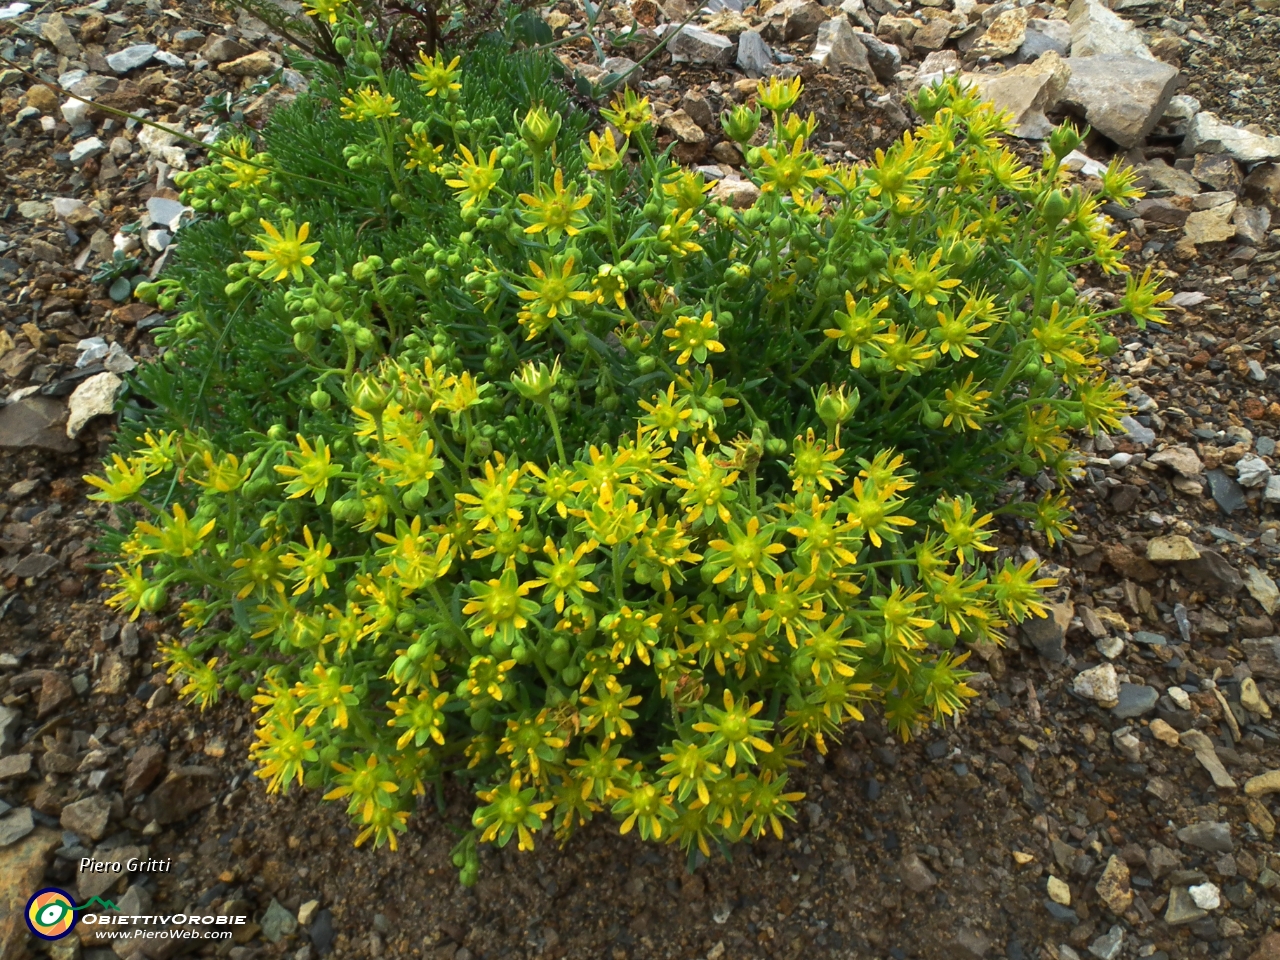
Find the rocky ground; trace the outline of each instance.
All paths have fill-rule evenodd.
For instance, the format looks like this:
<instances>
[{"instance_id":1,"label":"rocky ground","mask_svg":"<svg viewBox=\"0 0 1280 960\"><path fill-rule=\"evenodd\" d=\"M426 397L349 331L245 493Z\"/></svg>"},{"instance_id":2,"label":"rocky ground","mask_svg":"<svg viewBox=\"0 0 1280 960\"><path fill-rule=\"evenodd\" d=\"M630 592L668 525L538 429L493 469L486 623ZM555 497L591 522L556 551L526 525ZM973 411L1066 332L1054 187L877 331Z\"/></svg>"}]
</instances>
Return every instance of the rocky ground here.
<instances>
[{"instance_id":1,"label":"rocky ground","mask_svg":"<svg viewBox=\"0 0 1280 960\"><path fill-rule=\"evenodd\" d=\"M91 542L110 512L86 500L81 475L94 468L111 436L110 405L126 372L151 354L152 309L128 302L118 280L156 272L185 217L169 176L199 157L182 143L58 95L15 68L0 66L4 175L0 210L0 702L0 956L44 951L57 958L161 957L179 942L77 937L47 945L27 940L21 908L42 884L114 899L124 911L249 915L232 940L197 950L224 956L362 957L786 958L1280 958L1280 865L1272 794L1280 789L1280 642L1276 626L1280 553L1280 312L1276 304L1280 198L1280 5L1167 0L986 5L968 0L847 0L839 7L798 0L740 10L738 0L713 1L635 76L681 158L721 181L721 196L751 198L735 148L717 136L714 117L767 73L803 74L822 149L834 159L863 158L909 125L904 95L932 76L963 70L1016 115L1020 134L1033 139L1066 114L1087 119L1095 131L1074 163L1083 182L1115 151L1142 166L1149 194L1125 220L1132 265L1160 270L1177 295L1167 328L1117 327L1124 347L1111 366L1129 384L1135 411L1124 435L1094 440L1076 494L1081 532L1054 550L1012 525L1003 532L1007 552L1038 551L1061 579L1051 619L1035 624L1002 650L981 650L980 700L959 727L900 745L872 720L798 776L806 797L786 841L744 845L690 874L676 851L640 844L599 822L563 850L544 842L532 856L486 850L478 887L461 889L447 857L470 798L426 804L398 854L354 850L346 818L307 795L269 801L246 759L250 721L243 709L187 710L151 670L164 623L122 623L104 608ZM131 110L205 138L227 119L257 123L300 82L261 23L195 4L104 1L0 6L0 56L99 104ZM582 40L564 44L564 59L588 79L627 69L689 14L688 0L609 6L596 27L633 35L597 64ZM89 857L171 862L127 875L78 873ZM564 5L546 14L560 35L581 28L582 10ZM1116 294L1114 280L1085 277L1080 286L1105 303Z\"/></svg>"}]
</instances>

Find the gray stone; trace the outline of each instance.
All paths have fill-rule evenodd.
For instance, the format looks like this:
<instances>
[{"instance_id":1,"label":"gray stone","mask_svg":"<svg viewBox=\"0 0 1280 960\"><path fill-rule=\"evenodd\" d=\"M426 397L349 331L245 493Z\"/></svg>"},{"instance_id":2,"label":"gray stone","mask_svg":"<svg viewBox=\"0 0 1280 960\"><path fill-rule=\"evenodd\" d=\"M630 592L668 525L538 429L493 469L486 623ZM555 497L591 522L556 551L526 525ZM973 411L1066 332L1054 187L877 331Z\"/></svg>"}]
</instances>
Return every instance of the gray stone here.
<instances>
[{"instance_id":1,"label":"gray stone","mask_svg":"<svg viewBox=\"0 0 1280 960\"><path fill-rule=\"evenodd\" d=\"M756 79L770 75L774 70L772 51L757 31L744 31L739 37L737 51L736 64L749 78Z\"/></svg>"},{"instance_id":2,"label":"gray stone","mask_svg":"<svg viewBox=\"0 0 1280 960\"><path fill-rule=\"evenodd\" d=\"M855 24L867 31L874 32L876 25L876 21L866 9L864 0L843 0L839 5L839 9Z\"/></svg>"},{"instance_id":3,"label":"gray stone","mask_svg":"<svg viewBox=\"0 0 1280 960\"><path fill-rule=\"evenodd\" d=\"M123 386L123 381L115 374L105 371L87 378L78 385L68 399L68 416L66 431L68 437L74 439L89 421L100 415L109 415L113 413L116 398Z\"/></svg>"},{"instance_id":4,"label":"gray stone","mask_svg":"<svg viewBox=\"0 0 1280 960\"><path fill-rule=\"evenodd\" d=\"M601 65L606 74L613 74L626 77L625 86L637 88L644 76L642 68L638 68L636 61L626 57L616 56L605 59Z\"/></svg>"},{"instance_id":5,"label":"gray stone","mask_svg":"<svg viewBox=\"0 0 1280 960\"><path fill-rule=\"evenodd\" d=\"M180 31L174 35L173 40L179 49L186 51L191 51L198 50L205 43L205 35L199 31L194 29L186 29Z\"/></svg>"},{"instance_id":6,"label":"gray stone","mask_svg":"<svg viewBox=\"0 0 1280 960\"><path fill-rule=\"evenodd\" d=\"M1265 163L1254 168L1245 179L1243 185L1244 195L1253 202L1263 204L1273 210L1280 211L1280 164L1272 163Z\"/></svg>"},{"instance_id":7,"label":"gray stone","mask_svg":"<svg viewBox=\"0 0 1280 960\"><path fill-rule=\"evenodd\" d=\"M1104 54L1092 56L1073 56L1067 62L1072 71L1062 98L1062 106L1081 112L1089 125L1122 147L1128 148L1141 144L1160 120L1177 87L1178 69L1167 64L1133 55Z\"/></svg>"},{"instance_id":8,"label":"gray stone","mask_svg":"<svg viewBox=\"0 0 1280 960\"><path fill-rule=\"evenodd\" d=\"M116 78L98 74L92 74L68 86L68 90L75 95L91 99L114 92L119 88L119 82Z\"/></svg>"},{"instance_id":9,"label":"gray stone","mask_svg":"<svg viewBox=\"0 0 1280 960\"><path fill-rule=\"evenodd\" d=\"M984 933L971 927L965 926L960 929L956 936L956 944L964 950L966 955L982 960L991 949L991 941Z\"/></svg>"},{"instance_id":10,"label":"gray stone","mask_svg":"<svg viewBox=\"0 0 1280 960\"><path fill-rule=\"evenodd\" d=\"M1130 416L1125 416L1120 419L1120 423L1127 437L1135 443L1146 446L1154 443L1156 435L1154 431L1142 424Z\"/></svg>"},{"instance_id":11,"label":"gray stone","mask_svg":"<svg viewBox=\"0 0 1280 960\"><path fill-rule=\"evenodd\" d=\"M22 724L22 714L20 710L6 706L0 706L0 755L6 755L13 749L17 741L17 733Z\"/></svg>"},{"instance_id":12,"label":"gray stone","mask_svg":"<svg viewBox=\"0 0 1280 960\"><path fill-rule=\"evenodd\" d=\"M1240 647L1246 656L1248 665L1254 676L1266 679L1280 679L1280 637L1272 636L1262 638L1241 640Z\"/></svg>"},{"instance_id":13,"label":"gray stone","mask_svg":"<svg viewBox=\"0 0 1280 960\"><path fill-rule=\"evenodd\" d=\"M60 111L64 120L74 128L89 122L91 113L94 108L92 104L76 99L69 99L61 104Z\"/></svg>"},{"instance_id":14,"label":"gray stone","mask_svg":"<svg viewBox=\"0 0 1280 960\"><path fill-rule=\"evenodd\" d=\"M1009 112L1013 118L1013 133L1018 137L1030 139L1046 139L1053 130L1053 124L1046 118L1046 111L1053 109L1068 86L1071 74L1069 63L1055 53L1050 52L1033 62L1016 66L1000 74L991 75L982 73L966 74L965 80L976 84L984 99L991 101L998 109Z\"/></svg>"},{"instance_id":15,"label":"gray stone","mask_svg":"<svg viewBox=\"0 0 1280 960\"><path fill-rule=\"evenodd\" d=\"M1267 484L1264 494L1264 500L1269 503L1280 503L1280 476L1272 475Z\"/></svg>"},{"instance_id":16,"label":"gray stone","mask_svg":"<svg viewBox=\"0 0 1280 960\"><path fill-rule=\"evenodd\" d=\"M726 37L698 27L689 25L682 28L669 42L668 49L674 62L726 66L733 61L736 45Z\"/></svg>"},{"instance_id":17,"label":"gray stone","mask_svg":"<svg viewBox=\"0 0 1280 960\"><path fill-rule=\"evenodd\" d=\"M1280 591L1272 578L1254 566L1247 566L1243 576L1245 586L1250 594L1263 608L1267 615L1274 614L1280 602Z\"/></svg>"},{"instance_id":18,"label":"gray stone","mask_svg":"<svg viewBox=\"0 0 1280 960\"><path fill-rule=\"evenodd\" d=\"M1263 487L1271 476L1270 468L1264 460L1254 454L1247 454L1236 463L1236 480L1244 488Z\"/></svg>"},{"instance_id":19,"label":"gray stone","mask_svg":"<svg viewBox=\"0 0 1280 960\"><path fill-rule=\"evenodd\" d=\"M35 826L31 808L22 807L10 811L0 818L0 847L6 847L20 840L32 832Z\"/></svg>"},{"instance_id":20,"label":"gray stone","mask_svg":"<svg viewBox=\"0 0 1280 960\"><path fill-rule=\"evenodd\" d=\"M79 165L89 158L97 156L105 152L106 147L100 138L94 136L79 141L73 145L69 155L70 162L74 165Z\"/></svg>"},{"instance_id":21,"label":"gray stone","mask_svg":"<svg viewBox=\"0 0 1280 960\"><path fill-rule=\"evenodd\" d=\"M135 69L142 67L152 60L159 48L154 44L148 43L143 43L130 46L116 53L108 55L106 59L109 66L117 75L123 75Z\"/></svg>"},{"instance_id":22,"label":"gray stone","mask_svg":"<svg viewBox=\"0 0 1280 960\"><path fill-rule=\"evenodd\" d=\"M1221 469L1209 470L1205 475L1209 485L1211 496L1223 512L1229 515L1247 507L1247 502L1242 488L1235 480L1229 477Z\"/></svg>"},{"instance_id":23,"label":"gray stone","mask_svg":"<svg viewBox=\"0 0 1280 960\"><path fill-rule=\"evenodd\" d=\"M172 231L177 231L183 214L189 209L179 201L161 197L152 197L147 200L146 205L147 214L151 225L164 227Z\"/></svg>"},{"instance_id":24,"label":"gray stone","mask_svg":"<svg viewBox=\"0 0 1280 960\"><path fill-rule=\"evenodd\" d=\"M1072 41L1071 52L1073 57L1086 57L1112 54L1129 55L1151 60L1155 59L1143 41L1134 24L1115 14L1100 0L1073 0L1067 12L1067 18L1070 23Z\"/></svg>"},{"instance_id":25,"label":"gray stone","mask_svg":"<svg viewBox=\"0 0 1280 960\"><path fill-rule=\"evenodd\" d=\"M1181 733L1180 742L1193 750L1197 759L1210 775L1215 785L1221 789L1230 790L1236 789L1237 785L1225 768L1217 754L1213 743L1203 732L1196 730L1188 730Z\"/></svg>"},{"instance_id":26,"label":"gray stone","mask_svg":"<svg viewBox=\"0 0 1280 960\"><path fill-rule=\"evenodd\" d=\"M78 445L67 438L61 426L65 422L67 410L61 402L53 398L36 395L28 397L0 408L0 450L36 448L61 453L71 453L78 449Z\"/></svg>"},{"instance_id":27,"label":"gray stone","mask_svg":"<svg viewBox=\"0 0 1280 960\"><path fill-rule=\"evenodd\" d=\"M1184 225L1184 241L1195 245L1228 241L1235 237L1236 229L1233 218L1237 202L1232 198L1225 202L1192 211Z\"/></svg>"},{"instance_id":28,"label":"gray stone","mask_svg":"<svg viewBox=\"0 0 1280 960\"><path fill-rule=\"evenodd\" d=\"M798 40L816 33L820 25L827 20L827 15L820 4L812 0L782 0L769 9L766 29L772 39L780 39L787 42Z\"/></svg>"},{"instance_id":29,"label":"gray stone","mask_svg":"<svg viewBox=\"0 0 1280 960\"><path fill-rule=\"evenodd\" d=\"M1074 614L1073 604L1065 604L1052 604L1047 608L1049 615L1045 617L1029 616L1020 626L1022 634L1040 656L1053 663L1062 663L1066 660L1065 638L1067 629Z\"/></svg>"},{"instance_id":30,"label":"gray stone","mask_svg":"<svg viewBox=\"0 0 1280 960\"><path fill-rule=\"evenodd\" d=\"M1105 663L1088 669L1076 675L1073 682L1073 691L1080 696L1100 702L1113 702L1119 699L1119 683L1114 664Z\"/></svg>"},{"instance_id":31,"label":"gray stone","mask_svg":"<svg viewBox=\"0 0 1280 960\"><path fill-rule=\"evenodd\" d=\"M167 66L176 68L186 66L185 60L179 55L163 50L157 50L153 58Z\"/></svg>"},{"instance_id":32,"label":"gray stone","mask_svg":"<svg viewBox=\"0 0 1280 960\"><path fill-rule=\"evenodd\" d=\"M1095 939L1088 948L1089 953L1100 960L1116 960L1122 950L1124 939L1124 929L1118 925L1113 925L1107 933Z\"/></svg>"},{"instance_id":33,"label":"gray stone","mask_svg":"<svg viewBox=\"0 0 1280 960\"><path fill-rule=\"evenodd\" d=\"M1197 180L1191 173L1171 166L1161 159L1156 158L1140 165L1136 169L1152 181L1155 186L1164 190L1168 190L1178 197L1193 197L1200 193L1201 188Z\"/></svg>"},{"instance_id":34,"label":"gray stone","mask_svg":"<svg viewBox=\"0 0 1280 960\"><path fill-rule=\"evenodd\" d=\"M1181 925L1193 922L1207 916L1207 912L1196 905L1186 886L1175 886L1170 890L1167 908L1164 917L1164 921L1171 926Z\"/></svg>"},{"instance_id":35,"label":"gray stone","mask_svg":"<svg viewBox=\"0 0 1280 960\"><path fill-rule=\"evenodd\" d=\"M1167 466L1175 472L1184 477L1197 478L1203 473L1203 464L1198 455L1194 450L1186 446L1175 446L1166 448L1149 457L1149 462L1159 465Z\"/></svg>"},{"instance_id":36,"label":"gray stone","mask_svg":"<svg viewBox=\"0 0 1280 960\"><path fill-rule=\"evenodd\" d=\"M1264 243L1272 221L1271 212L1266 206L1256 207L1237 206L1232 221L1236 229L1236 237L1242 241L1257 246Z\"/></svg>"},{"instance_id":37,"label":"gray stone","mask_svg":"<svg viewBox=\"0 0 1280 960\"><path fill-rule=\"evenodd\" d=\"M1213 112L1205 111L1198 114L1188 122L1186 136L1180 150L1184 156L1193 156L1197 154L1230 154L1234 159L1243 163L1253 163L1280 158L1280 136L1265 136L1224 123Z\"/></svg>"},{"instance_id":38,"label":"gray stone","mask_svg":"<svg viewBox=\"0 0 1280 960\"><path fill-rule=\"evenodd\" d=\"M56 48L59 54L73 60L81 57L81 50L80 46L71 33L61 13L53 12L48 18L41 29L41 36Z\"/></svg>"},{"instance_id":39,"label":"gray stone","mask_svg":"<svg viewBox=\"0 0 1280 960\"><path fill-rule=\"evenodd\" d=\"M998 14L990 24L985 32L970 49L968 54L970 58L988 57L992 59L999 59L1014 54L1022 45L1026 36L1026 30L1029 17L1026 9L1022 7L1014 7Z\"/></svg>"},{"instance_id":40,"label":"gray stone","mask_svg":"<svg viewBox=\"0 0 1280 960\"><path fill-rule=\"evenodd\" d=\"M20 558L11 558L11 562L7 562L2 566L9 574L25 579L40 579L59 564L55 556L41 552L34 552Z\"/></svg>"},{"instance_id":41,"label":"gray stone","mask_svg":"<svg viewBox=\"0 0 1280 960\"><path fill-rule=\"evenodd\" d=\"M1182 842L1202 850L1219 853L1230 853L1234 848L1230 825L1224 822L1210 821L1201 821L1180 829L1177 833L1178 839Z\"/></svg>"},{"instance_id":42,"label":"gray stone","mask_svg":"<svg viewBox=\"0 0 1280 960\"><path fill-rule=\"evenodd\" d=\"M298 926L296 918L274 898L260 920L261 931L264 938L271 942L276 943L295 932Z\"/></svg>"},{"instance_id":43,"label":"gray stone","mask_svg":"<svg viewBox=\"0 0 1280 960\"><path fill-rule=\"evenodd\" d=\"M838 17L819 24L817 37L811 58L829 71L848 69L867 74L872 74L867 52L859 37L844 17Z\"/></svg>"},{"instance_id":44,"label":"gray stone","mask_svg":"<svg viewBox=\"0 0 1280 960\"><path fill-rule=\"evenodd\" d=\"M110 815L111 803L99 794L95 794L63 807L60 822L63 828L74 832L83 840L97 842L105 835Z\"/></svg>"},{"instance_id":45,"label":"gray stone","mask_svg":"<svg viewBox=\"0 0 1280 960\"><path fill-rule=\"evenodd\" d=\"M922 893L937 884L937 878L916 853L908 853L901 860L899 864L899 875L903 883L911 890L916 893Z\"/></svg>"},{"instance_id":46,"label":"gray stone","mask_svg":"<svg viewBox=\"0 0 1280 960\"><path fill-rule=\"evenodd\" d=\"M1063 57L1067 56L1071 43L1071 26L1067 21L1032 18L1027 21L1025 36L1022 44L1016 52L1013 59L1020 63L1031 62L1049 52L1053 52Z\"/></svg>"},{"instance_id":47,"label":"gray stone","mask_svg":"<svg viewBox=\"0 0 1280 960\"><path fill-rule=\"evenodd\" d=\"M1145 631L1136 631L1133 635L1133 641L1136 643L1149 646L1167 646L1167 639L1162 635L1157 633Z\"/></svg>"},{"instance_id":48,"label":"gray stone","mask_svg":"<svg viewBox=\"0 0 1280 960\"><path fill-rule=\"evenodd\" d=\"M215 36L209 38L200 51L200 56L214 66L239 59L252 51L235 40L224 37Z\"/></svg>"},{"instance_id":49,"label":"gray stone","mask_svg":"<svg viewBox=\"0 0 1280 960\"><path fill-rule=\"evenodd\" d=\"M1205 549L1200 549L1201 556L1195 560L1178 563L1179 577L1193 586L1228 595L1235 595L1243 586L1243 580L1231 564L1216 551Z\"/></svg>"},{"instance_id":50,"label":"gray stone","mask_svg":"<svg viewBox=\"0 0 1280 960\"><path fill-rule=\"evenodd\" d=\"M1119 702L1111 711L1114 716L1121 719L1129 719L1142 716L1152 711L1155 707L1159 697L1158 691L1152 687L1121 682L1119 690Z\"/></svg>"},{"instance_id":51,"label":"gray stone","mask_svg":"<svg viewBox=\"0 0 1280 960\"><path fill-rule=\"evenodd\" d=\"M892 81L902 67L902 55L897 45L887 42L869 32L855 31L865 48L870 66L877 79L886 82Z\"/></svg>"}]
</instances>

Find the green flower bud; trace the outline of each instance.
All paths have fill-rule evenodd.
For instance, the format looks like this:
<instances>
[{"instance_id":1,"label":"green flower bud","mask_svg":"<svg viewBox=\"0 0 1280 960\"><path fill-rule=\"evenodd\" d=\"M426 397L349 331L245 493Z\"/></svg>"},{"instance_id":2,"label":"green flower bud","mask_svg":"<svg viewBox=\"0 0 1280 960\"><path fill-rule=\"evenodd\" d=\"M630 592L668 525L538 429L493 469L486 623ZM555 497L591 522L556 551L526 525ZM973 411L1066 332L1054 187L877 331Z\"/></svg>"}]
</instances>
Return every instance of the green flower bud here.
<instances>
[{"instance_id":1,"label":"green flower bud","mask_svg":"<svg viewBox=\"0 0 1280 960\"><path fill-rule=\"evenodd\" d=\"M344 57L350 54L352 47L352 43L349 37L343 36L339 36L334 39L334 47L337 52Z\"/></svg>"},{"instance_id":2,"label":"green flower bud","mask_svg":"<svg viewBox=\"0 0 1280 960\"><path fill-rule=\"evenodd\" d=\"M312 408L318 411L327 411L330 407L332 403L332 397L328 392L322 389L317 389L310 394L309 398Z\"/></svg>"},{"instance_id":3,"label":"green flower bud","mask_svg":"<svg viewBox=\"0 0 1280 960\"><path fill-rule=\"evenodd\" d=\"M721 115L721 125L726 135L735 142L744 145L751 140L760 124L761 114L759 109L749 109L744 105L739 105L732 110Z\"/></svg>"},{"instance_id":4,"label":"green flower bud","mask_svg":"<svg viewBox=\"0 0 1280 960\"><path fill-rule=\"evenodd\" d=\"M1043 219L1046 225L1051 226L1058 224L1065 216L1069 208L1069 201L1061 190L1055 189L1048 194L1043 203L1042 212Z\"/></svg>"},{"instance_id":5,"label":"green flower bud","mask_svg":"<svg viewBox=\"0 0 1280 960\"><path fill-rule=\"evenodd\" d=\"M1050 149L1056 159L1060 161L1078 147L1082 139L1080 133L1072 124L1064 123L1055 129L1050 136L1049 141Z\"/></svg>"},{"instance_id":6,"label":"green flower bud","mask_svg":"<svg viewBox=\"0 0 1280 960\"><path fill-rule=\"evenodd\" d=\"M167 602L167 592L163 587L158 585L147 588L140 597L139 605L145 612L156 613L163 609Z\"/></svg>"},{"instance_id":7,"label":"green flower bud","mask_svg":"<svg viewBox=\"0 0 1280 960\"><path fill-rule=\"evenodd\" d=\"M536 105L527 112L523 120L519 122L518 127L521 137L534 155L541 157L554 142L561 128L562 121L559 112L549 112L541 105Z\"/></svg>"}]
</instances>

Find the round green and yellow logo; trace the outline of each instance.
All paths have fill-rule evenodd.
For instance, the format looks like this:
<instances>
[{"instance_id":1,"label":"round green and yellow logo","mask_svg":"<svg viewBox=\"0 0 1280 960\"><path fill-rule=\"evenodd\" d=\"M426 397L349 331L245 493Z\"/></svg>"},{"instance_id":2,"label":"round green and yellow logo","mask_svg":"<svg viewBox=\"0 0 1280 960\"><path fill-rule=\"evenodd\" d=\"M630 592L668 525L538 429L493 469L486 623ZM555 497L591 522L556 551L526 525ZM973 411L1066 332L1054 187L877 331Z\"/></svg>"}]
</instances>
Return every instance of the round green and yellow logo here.
<instances>
[{"instance_id":1,"label":"round green and yellow logo","mask_svg":"<svg viewBox=\"0 0 1280 960\"><path fill-rule=\"evenodd\" d=\"M35 936L47 940L58 940L70 933L74 927L77 919L74 902L68 894L58 888L47 888L37 892L29 899L26 910L26 919L29 929Z\"/></svg>"}]
</instances>

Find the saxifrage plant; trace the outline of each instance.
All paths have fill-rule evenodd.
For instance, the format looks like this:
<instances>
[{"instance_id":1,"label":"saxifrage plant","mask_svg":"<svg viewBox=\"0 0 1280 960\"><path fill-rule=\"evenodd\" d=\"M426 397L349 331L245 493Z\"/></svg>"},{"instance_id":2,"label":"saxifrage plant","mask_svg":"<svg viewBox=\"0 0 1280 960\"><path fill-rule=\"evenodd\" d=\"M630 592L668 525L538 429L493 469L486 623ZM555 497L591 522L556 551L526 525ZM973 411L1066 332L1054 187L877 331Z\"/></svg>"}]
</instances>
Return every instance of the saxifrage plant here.
<instances>
[{"instance_id":1,"label":"saxifrage plant","mask_svg":"<svg viewBox=\"0 0 1280 960\"><path fill-rule=\"evenodd\" d=\"M865 166L829 167L805 145L816 124L793 113L799 81L761 84L756 105L725 114L725 132L744 146L760 199L743 211L708 200L708 184L655 151L647 102L627 92L579 148L582 115L533 103L482 117L466 107L516 94L540 61L472 57L465 82L458 62L426 57L413 76L385 71L360 23L339 22L353 57L344 74L318 67L311 92L275 118L261 146L230 140L236 155L189 175L185 195L208 219L189 228L170 276L139 292L178 310L161 360L138 371L133 412L141 423L96 483L100 499L136 506L142 519L116 536L118 590L111 602L134 616L181 600L182 639L163 652L185 695L205 707L225 693L251 698L259 715L254 755L272 792L303 783L347 804L365 839L394 844L420 795L450 776L472 783L480 802L455 857L466 883L476 879L476 839L529 847L547 825L562 839L602 811L648 839L679 842L692 856L781 826L793 812L786 770L874 704L904 739L918 723L955 717L969 697L962 645L1001 639L1004 627L1042 611L1035 563L990 562L993 513L1027 515L1052 542L1071 527L1062 494L1024 503L1003 485L1011 470L1063 484L1075 468L1066 430L1115 427L1123 392L1096 369L1109 313L1158 321L1163 297L1148 276L1129 280L1119 308L1102 313L1076 294L1069 271L1086 263L1121 269L1116 237L1097 205L1132 198L1131 176L1113 165L1095 194L1066 187L1060 164L1079 136L1061 128L1040 171L1025 168L1002 143L1003 120L954 81L922 92L916 105L928 123ZM765 112L772 122L766 146L749 147Z\"/></svg>"}]
</instances>

